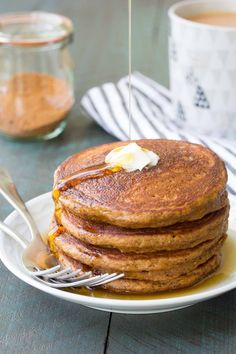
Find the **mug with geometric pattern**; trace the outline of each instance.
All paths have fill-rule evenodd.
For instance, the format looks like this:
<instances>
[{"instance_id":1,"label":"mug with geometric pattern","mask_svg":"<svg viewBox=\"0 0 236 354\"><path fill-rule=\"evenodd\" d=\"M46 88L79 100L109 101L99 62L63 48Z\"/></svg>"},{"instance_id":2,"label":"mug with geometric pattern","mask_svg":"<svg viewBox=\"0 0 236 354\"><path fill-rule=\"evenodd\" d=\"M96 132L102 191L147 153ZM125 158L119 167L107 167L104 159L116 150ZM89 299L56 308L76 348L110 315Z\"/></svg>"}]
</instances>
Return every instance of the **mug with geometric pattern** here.
<instances>
[{"instance_id":1,"label":"mug with geometric pattern","mask_svg":"<svg viewBox=\"0 0 236 354\"><path fill-rule=\"evenodd\" d=\"M224 27L199 23L186 19L187 18L197 14L211 12L236 12L236 0L188 0L179 2L171 7L168 12L170 23L169 48L169 60L170 84L176 116L179 126L187 130L202 134L210 135L234 139L236 138L236 27Z\"/></svg>"}]
</instances>

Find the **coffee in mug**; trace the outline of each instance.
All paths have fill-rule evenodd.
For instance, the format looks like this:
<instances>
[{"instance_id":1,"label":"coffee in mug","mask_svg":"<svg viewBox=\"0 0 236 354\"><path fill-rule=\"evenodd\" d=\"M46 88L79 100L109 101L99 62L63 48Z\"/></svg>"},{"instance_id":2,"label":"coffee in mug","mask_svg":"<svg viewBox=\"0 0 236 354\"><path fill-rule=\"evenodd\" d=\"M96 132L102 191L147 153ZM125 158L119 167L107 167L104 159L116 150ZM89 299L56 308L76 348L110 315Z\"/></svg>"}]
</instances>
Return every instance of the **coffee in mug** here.
<instances>
[{"instance_id":1,"label":"coffee in mug","mask_svg":"<svg viewBox=\"0 0 236 354\"><path fill-rule=\"evenodd\" d=\"M219 26L234 27L236 27L236 12L204 12L185 18L188 20L204 24Z\"/></svg>"}]
</instances>

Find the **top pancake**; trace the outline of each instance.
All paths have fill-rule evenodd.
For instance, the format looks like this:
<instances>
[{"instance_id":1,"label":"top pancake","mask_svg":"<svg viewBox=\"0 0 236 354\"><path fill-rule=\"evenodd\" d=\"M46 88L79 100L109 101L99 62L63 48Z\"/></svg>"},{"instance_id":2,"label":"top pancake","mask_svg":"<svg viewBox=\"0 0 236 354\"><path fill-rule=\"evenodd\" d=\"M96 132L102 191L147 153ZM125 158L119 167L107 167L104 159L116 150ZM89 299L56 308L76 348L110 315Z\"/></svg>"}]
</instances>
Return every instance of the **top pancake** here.
<instances>
[{"instance_id":1,"label":"top pancake","mask_svg":"<svg viewBox=\"0 0 236 354\"><path fill-rule=\"evenodd\" d=\"M136 141L141 147L146 148L160 155L160 160L156 166L142 171L127 172L123 170L97 179L89 179L67 190L60 193L59 202L66 208L86 219L100 221L123 227L133 228L156 227L166 226L181 222L199 219L211 212L218 210L227 204L227 196L226 189L227 174L223 163L215 153L202 146L182 141L164 140L141 140ZM71 156L60 165L55 172L54 181L55 185L65 178L83 169L103 163L106 155L113 149L119 146L125 145L129 142L119 142L90 148Z\"/></svg>"}]
</instances>

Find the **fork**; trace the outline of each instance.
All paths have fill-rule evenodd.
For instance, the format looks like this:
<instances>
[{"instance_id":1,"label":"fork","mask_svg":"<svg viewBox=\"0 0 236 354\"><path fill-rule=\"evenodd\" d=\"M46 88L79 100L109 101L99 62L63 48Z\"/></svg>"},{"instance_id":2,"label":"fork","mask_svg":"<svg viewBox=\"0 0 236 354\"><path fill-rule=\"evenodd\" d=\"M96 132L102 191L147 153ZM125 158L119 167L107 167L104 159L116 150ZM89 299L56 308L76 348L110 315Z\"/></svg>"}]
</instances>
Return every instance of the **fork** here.
<instances>
[{"instance_id":1,"label":"fork","mask_svg":"<svg viewBox=\"0 0 236 354\"><path fill-rule=\"evenodd\" d=\"M42 239L41 235L29 211L21 198L9 173L4 169L0 169L0 193L19 213L27 223L31 234L32 241L30 242L26 241L21 235L7 225L0 221L0 229L6 234L14 239L23 249L22 261L27 271L32 277L49 286L55 288L62 288L86 286L86 287L90 288L102 285L121 278L125 275L123 273L119 274L115 273L109 274L109 273L93 276L91 271L84 273L81 269L73 270L70 268L63 269Z\"/></svg>"}]
</instances>

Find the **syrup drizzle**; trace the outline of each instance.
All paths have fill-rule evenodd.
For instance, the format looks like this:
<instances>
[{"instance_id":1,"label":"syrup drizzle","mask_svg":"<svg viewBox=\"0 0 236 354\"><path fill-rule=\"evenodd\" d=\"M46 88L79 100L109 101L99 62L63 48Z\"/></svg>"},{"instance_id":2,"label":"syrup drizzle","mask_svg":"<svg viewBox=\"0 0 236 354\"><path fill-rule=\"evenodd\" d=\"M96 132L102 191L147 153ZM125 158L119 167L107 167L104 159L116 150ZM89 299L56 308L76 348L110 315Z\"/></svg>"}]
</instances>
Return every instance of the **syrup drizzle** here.
<instances>
[{"instance_id":1,"label":"syrup drizzle","mask_svg":"<svg viewBox=\"0 0 236 354\"><path fill-rule=\"evenodd\" d=\"M129 90L129 100L128 111L129 127L129 131L128 135L130 140L131 140L132 130L132 106L131 108L132 100L132 91L131 82L132 62L132 0L128 0L128 14L129 18L128 25L128 57L129 77L129 82L128 86Z\"/></svg>"},{"instance_id":2,"label":"syrup drizzle","mask_svg":"<svg viewBox=\"0 0 236 354\"><path fill-rule=\"evenodd\" d=\"M58 182L54 189L52 193L55 205L55 215L58 225L53 232L48 235L48 244L53 253L56 254L56 247L54 242L55 238L64 232L64 229L61 223L61 208L59 204L60 191L65 191L87 180L92 179L102 178L103 177L119 171L123 168L119 167L115 167L111 168L105 164L100 164L77 172L70 176ZM132 134L132 88L131 83L132 61L132 0L128 0L128 65L129 77L128 90L129 94L128 101L128 111L129 129L128 134L130 141Z\"/></svg>"},{"instance_id":3,"label":"syrup drizzle","mask_svg":"<svg viewBox=\"0 0 236 354\"><path fill-rule=\"evenodd\" d=\"M79 171L73 174L72 175L61 180L57 183L52 193L53 198L55 206L55 216L57 225L48 236L48 244L52 252L56 255L57 251L56 250L55 239L62 234L65 230L61 222L61 214L62 212L59 200L60 196L60 193L76 186L81 183L91 179L98 179L112 174L121 171L122 167L118 166L112 167L104 163L102 164L96 165Z\"/></svg>"},{"instance_id":4,"label":"syrup drizzle","mask_svg":"<svg viewBox=\"0 0 236 354\"><path fill-rule=\"evenodd\" d=\"M63 226L61 225L57 225L48 236L48 244L50 248L50 249L54 255L57 255L57 249L54 241L56 237L60 236L61 234L65 232L65 230Z\"/></svg>"},{"instance_id":5,"label":"syrup drizzle","mask_svg":"<svg viewBox=\"0 0 236 354\"><path fill-rule=\"evenodd\" d=\"M69 189L74 187L79 184L90 179L96 179L104 177L119 171L123 168L119 166L112 167L104 163L102 164L96 165L79 171L64 179L58 182L58 183L55 187L54 191L56 190L60 192L61 191L65 191ZM59 192L54 192L57 193Z\"/></svg>"}]
</instances>

